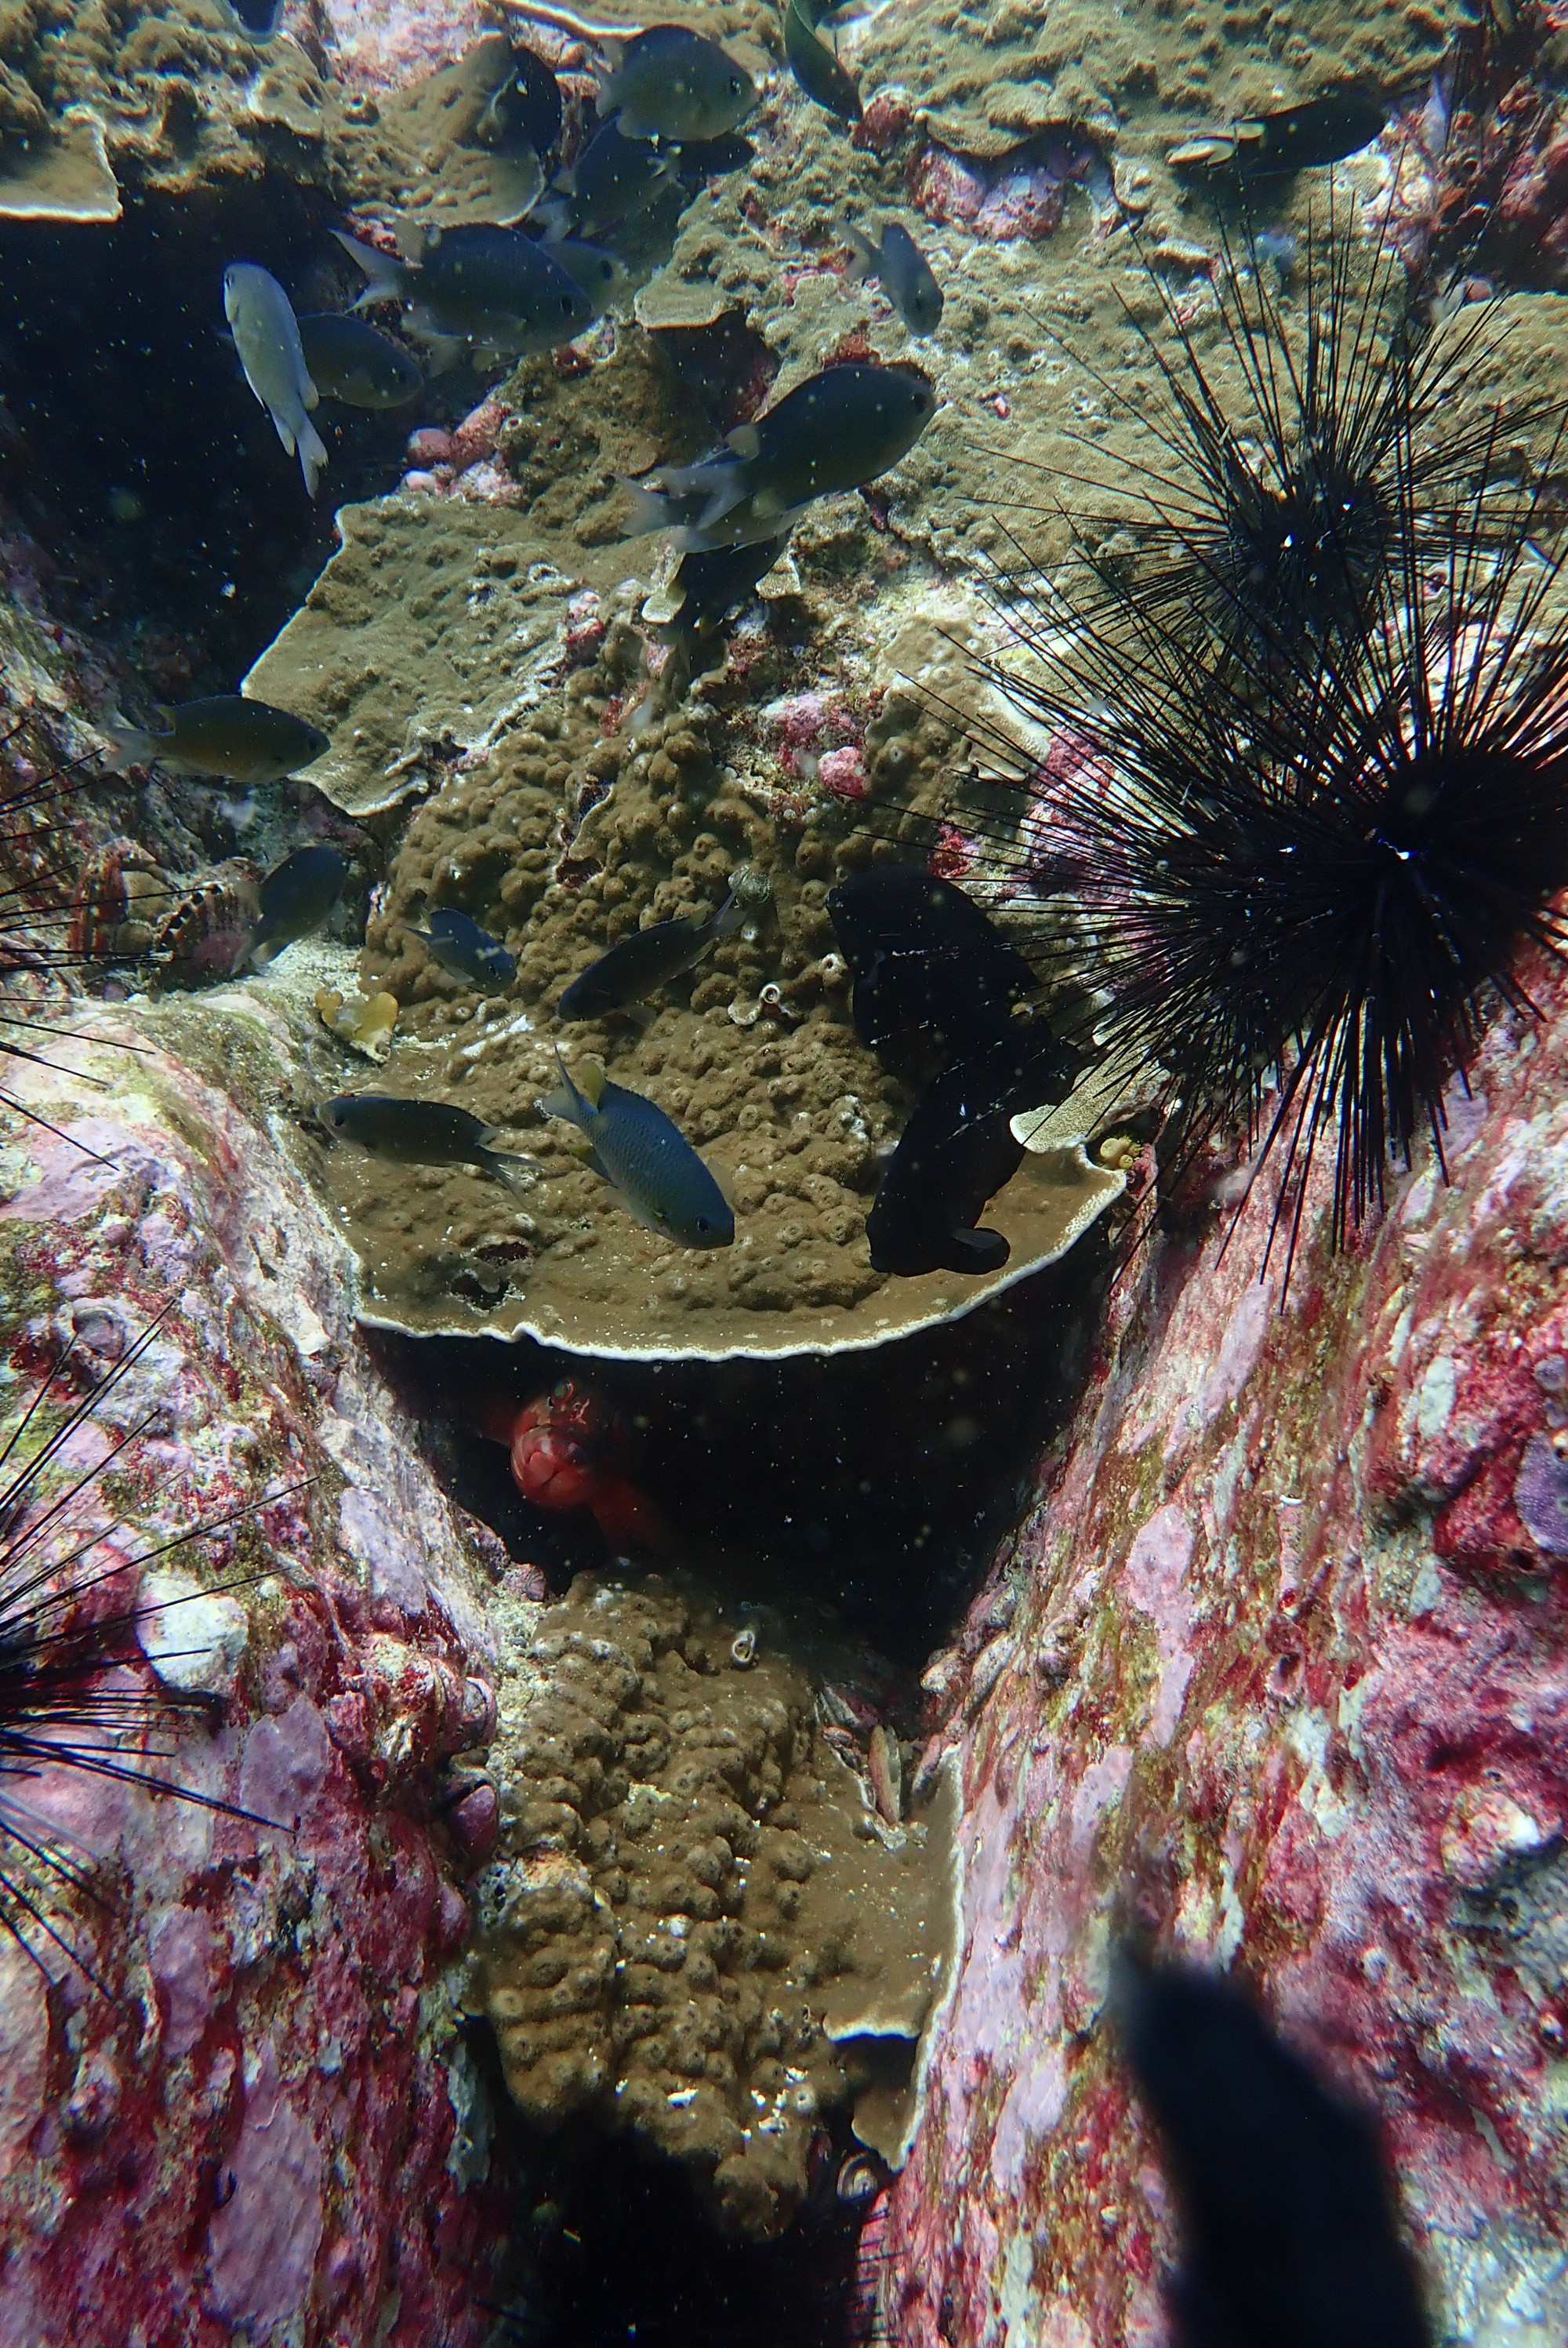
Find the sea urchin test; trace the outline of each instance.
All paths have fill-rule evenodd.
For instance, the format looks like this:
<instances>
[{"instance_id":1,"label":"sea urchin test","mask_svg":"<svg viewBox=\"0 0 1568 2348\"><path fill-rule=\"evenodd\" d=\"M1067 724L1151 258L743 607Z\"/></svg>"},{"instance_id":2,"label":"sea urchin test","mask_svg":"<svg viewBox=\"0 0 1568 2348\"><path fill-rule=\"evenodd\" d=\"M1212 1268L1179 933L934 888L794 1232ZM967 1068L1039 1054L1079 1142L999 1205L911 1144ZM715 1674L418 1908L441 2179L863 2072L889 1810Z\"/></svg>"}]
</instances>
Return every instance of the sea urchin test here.
<instances>
[{"instance_id":1,"label":"sea urchin test","mask_svg":"<svg viewBox=\"0 0 1568 2348\"><path fill-rule=\"evenodd\" d=\"M598 96L597 109L602 118L616 113L622 135L630 139L705 140L733 129L754 104L756 92L749 74L716 43L680 25L656 25L630 38Z\"/></svg>"},{"instance_id":2,"label":"sea urchin test","mask_svg":"<svg viewBox=\"0 0 1568 2348\"><path fill-rule=\"evenodd\" d=\"M283 289L267 270L251 263L232 263L224 273L224 306L246 379L257 399L267 408L286 454L297 453L308 494L314 498L319 472L327 464L327 452L306 412L318 405L319 393L307 369L297 321Z\"/></svg>"},{"instance_id":3,"label":"sea urchin test","mask_svg":"<svg viewBox=\"0 0 1568 2348\"><path fill-rule=\"evenodd\" d=\"M427 233L419 260L407 261L335 232L338 242L364 272L369 282L356 307L392 298L405 303L412 329L430 341L456 337L513 356L543 352L569 340L592 322L591 304L573 278L550 257L547 248L511 228L470 222Z\"/></svg>"},{"instance_id":4,"label":"sea urchin test","mask_svg":"<svg viewBox=\"0 0 1568 2348\"><path fill-rule=\"evenodd\" d=\"M329 737L309 721L265 702L239 695L204 697L175 707L157 706L158 726L138 729L117 720L100 727L112 746L108 763L113 770L157 761L178 772L230 779L250 790L292 776L322 757L330 746Z\"/></svg>"},{"instance_id":5,"label":"sea urchin test","mask_svg":"<svg viewBox=\"0 0 1568 2348\"><path fill-rule=\"evenodd\" d=\"M649 1098L610 1082L597 1063L585 1062L582 1086L574 1082L558 1051L561 1086L539 1100L545 1114L576 1124L584 1138L577 1152L608 1183L627 1210L648 1229L683 1246L706 1250L733 1243L734 1216L709 1169L670 1117Z\"/></svg>"},{"instance_id":6,"label":"sea urchin test","mask_svg":"<svg viewBox=\"0 0 1568 2348\"><path fill-rule=\"evenodd\" d=\"M699 551L780 536L815 498L859 488L882 475L914 446L937 409L932 385L916 370L850 362L828 367L800 384L763 417L731 433L724 447L694 465L661 468L645 478L661 495L630 483L638 507L633 533L671 526L683 551Z\"/></svg>"}]
</instances>

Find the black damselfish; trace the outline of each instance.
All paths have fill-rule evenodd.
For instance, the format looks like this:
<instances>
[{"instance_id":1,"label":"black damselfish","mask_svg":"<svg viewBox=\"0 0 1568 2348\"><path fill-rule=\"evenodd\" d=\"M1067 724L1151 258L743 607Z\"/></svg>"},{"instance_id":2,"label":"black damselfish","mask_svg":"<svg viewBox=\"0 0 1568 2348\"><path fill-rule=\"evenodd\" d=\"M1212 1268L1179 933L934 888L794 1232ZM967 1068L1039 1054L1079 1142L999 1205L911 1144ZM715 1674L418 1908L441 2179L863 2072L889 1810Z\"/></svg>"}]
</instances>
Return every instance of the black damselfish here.
<instances>
[{"instance_id":1,"label":"black damselfish","mask_svg":"<svg viewBox=\"0 0 1568 2348\"><path fill-rule=\"evenodd\" d=\"M854 976L851 1013L859 1040L898 1070L915 1054L949 1059L1006 1032L1014 1004L1029 995L1036 982L1029 964L1001 936L985 912L955 884L920 867L883 866L852 873L831 888L825 904L838 943Z\"/></svg>"},{"instance_id":2,"label":"black damselfish","mask_svg":"<svg viewBox=\"0 0 1568 2348\"><path fill-rule=\"evenodd\" d=\"M1366 148L1382 134L1389 112L1389 101L1372 84L1351 81L1299 104L1235 120L1219 129L1196 133L1171 150L1167 160L1178 170L1198 168L1212 171L1228 171L1246 180L1327 166Z\"/></svg>"},{"instance_id":3,"label":"black damselfish","mask_svg":"<svg viewBox=\"0 0 1568 2348\"><path fill-rule=\"evenodd\" d=\"M878 1272L907 1277L942 1269L978 1276L1001 1269L1009 1256L1009 1244L1001 1233L976 1226L988 1202L1017 1172L1026 1153L1009 1128L1012 1117L1048 1102L1067 1098L1082 1057L1040 1025L1000 1035L945 1068L923 1089L882 1178L866 1228L872 1262Z\"/></svg>"},{"instance_id":4,"label":"black damselfish","mask_svg":"<svg viewBox=\"0 0 1568 2348\"><path fill-rule=\"evenodd\" d=\"M1183 2221L1184 2266L1170 2296L1181 2348L1428 2348L1430 2337L1412 2266L1399 2240L1393 2196L1373 2124L1327 2089L1302 2058L1282 2044L1248 1995L1220 1977L1173 1963L1144 1969L1125 1965L1119 1997L1122 2043L1144 2101L1158 2124Z\"/></svg>"}]
</instances>

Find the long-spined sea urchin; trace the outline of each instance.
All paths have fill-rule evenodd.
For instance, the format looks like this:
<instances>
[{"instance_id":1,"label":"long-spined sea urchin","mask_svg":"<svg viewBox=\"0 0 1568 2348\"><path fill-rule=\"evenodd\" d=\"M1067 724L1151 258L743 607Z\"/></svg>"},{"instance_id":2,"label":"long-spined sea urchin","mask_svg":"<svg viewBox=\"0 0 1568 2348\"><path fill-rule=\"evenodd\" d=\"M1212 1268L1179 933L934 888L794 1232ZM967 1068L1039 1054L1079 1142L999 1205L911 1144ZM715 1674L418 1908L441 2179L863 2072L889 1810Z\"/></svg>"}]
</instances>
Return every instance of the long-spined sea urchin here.
<instances>
[{"instance_id":1,"label":"long-spined sea urchin","mask_svg":"<svg viewBox=\"0 0 1568 2348\"><path fill-rule=\"evenodd\" d=\"M1332 1232L1337 1242L1383 1194L1386 1168L1427 1131L1442 1163L1446 1086L1467 1071L1493 1009L1532 1010L1516 963L1526 941L1561 954L1568 931L1552 899L1568 881L1568 612L1559 591L1565 558L1546 559L1534 543L1542 493L1518 494L1501 528L1483 450L1481 485L1464 503L1416 523L1420 479L1406 446L1395 453L1398 565L1356 595L1358 625L1292 668L1289 690L1269 698L1191 661L1184 638L1146 610L1128 628L1108 628L1014 573L1003 599L1021 662L983 662L981 674L1025 728L1050 732L1047 754L1021 749L1004 721L982 727L994 782L1020 793L1010 823L989 825L989 855L1031 895L1071 904L1080 934L1042 953L1069 962L1101 994L1087 1021L1102 1048L1161 1062L1184 1108L1187 1147L1230 1130L1245 1132L1277 1170L1272 1231L1286 1231L1287 1280L1312 1163L1326 1141L1334 1150Z\"/></svg>"},{"instance_id":2,"label":"long-spined sea urchin","mask_svg":"<svg viewBox=\"0 0 1568 2348\"><path fill-rule=\"evenodd\" d=\"M155 1765L169 1757L170 1732L193 1716L210 1724L216 1707L211 1696L154 1678L138 1643L138 1631L180 1601L119 1596L149 1566L251 1517L262 1500L198 1521L128 1556L112 1545L116 1527L84 1522L79 1506L107 1469L147 1431L156 1413L133 1421L87 1466L72 1468L72 1445L153 1344L160 1324L156 1319L103 1376L85 1387L51 1431L44 1432L48 1403L78 1373L75 1341L50 1364L0 1447L0 1926L42 1967L49 1946L96 1982L92 1967L56 1911L56 1894L95 1898L89 1869L56 1822L27 1799L25 1788L54 1769L119 1783L239 1818L251 1814L219 1797L169 1777Z\"/></svg>"},{"instance_id":3,"label":"long-spined sea urchin","mask_svg":"<svg viewBox=\"0 0 1568 2348\"><path fill-rule=\"evenodd\" d=\"M1154 371L1166 398L1151 413L1063 344L1111 407L1137 416L1145 446L1117 448L1122 479L1101 510L1074 516L1074 538L1108 620L1122 609L1184 643L1190 655L1233 666L1235 676L1276 690L1291 669L1345 632L1356 634L1367 602L1428 525L1497 470L1501 451L1495 414L1483 407L1456 424L1461 393L1502 353L1509 327L1495 301L1471 304L1432 322L1415 300L1392 242L1348 233L1332 209L1305 232L1298 307L1271 288L1271 266L1249 226L1238 245L1222 229L1214 273L1215 353L1205 352L1197 324L1151 267L1145 273L1171 337L1168 347L1123 298L1137 361ZM1518 400L1509 422L1516 443L1559 426L1568 403L1555 391ZM1492 535L1494 549L1506 546L1506 521Z\"/></svg>"}]
</instances>

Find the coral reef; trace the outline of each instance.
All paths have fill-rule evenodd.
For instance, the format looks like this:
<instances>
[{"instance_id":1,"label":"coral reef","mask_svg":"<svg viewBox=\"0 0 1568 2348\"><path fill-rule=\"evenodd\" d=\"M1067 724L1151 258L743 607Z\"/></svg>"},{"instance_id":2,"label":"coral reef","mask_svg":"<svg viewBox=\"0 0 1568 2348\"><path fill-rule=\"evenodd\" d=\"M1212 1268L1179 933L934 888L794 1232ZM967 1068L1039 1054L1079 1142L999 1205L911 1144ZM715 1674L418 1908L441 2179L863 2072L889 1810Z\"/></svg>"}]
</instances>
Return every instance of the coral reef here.
<instances>
[{"instance_id":1,"label":"coral reef","mask_svg":"<svg viewBox=\"0 0 1568 2348\"><path fill-rule=\"evenodd\" d=\"M66 1841L84 1889L51 1884L58 1919L105 1988L61 1960L52 1986L11 1941L0 1948L6 2060L0 2173L6 2256L0 2281L0 2335L19 2340L428 2342L479 2339L474 2285L492 2261L499 2183L489 2180L483 2109L452 1996L449 1963L465 1940L472 1774L452 1776L451 1757L484 1745L493 1718L494 1648L483 1612L485 1536L465 1527L416 1457L408 1426L356 1348L343 1252L265 1123L231 1097L243 1067L257 1099L275 1082L274 1040L263 1023L245 1033L176 1002L128 1027L114 1012L82 1013L54 1068L21 1066L13 1084L56 1128L21 1127L0 1148L0 1272L8 1302L3 1380L19 1399L73 1333L84 1374L101 1373L155 1313L158 1334L104 1411L91 1462L119 1437L92 1531L121 1557L156 1550L195 1519L235 1520L145 1579L142 1645L170 1684L228 1692L221 1720L180 1735L164 1766L173 1780L241 1807L243 1817L176 1804L122 1783L46 1771L28 1787L30 1809ZM128 1033L137 1059L107 1048Z\"/></svg>"},{"instance_id":2,"label":"coral reef","mask_svg":"<svg viewBox=\"0 0 1568 2348\"><path fill-rule=\"evenodd\" d=\"M367 937L364 983L398 994L409 1046L394 1064L400 1087L459 1100L487 1121L518 1129L555 1079L554 1048L604 1051L614 1079L656 1097L709 1158L741 1219L736 1247L702 1259L639 1231L596 1178L569 1165L553 1135L537 1124L528 1143L549 1169L518 1211L466 1176L388 1168L334 1153L328 1178L373 1284L366 1309L374 1319L414 1329L526 1331L593 1351L658 1354L810 1350L879 1342L965 1307L1067 1250L1120 1193L1122 1179L1070 1146L1021 1169L995 1210L1014 1251L1002 1275L966 1282L940 1273L892 1284L869 1267L863 1220L906 1096L856 1041L849 1024L847 976L824 907L834 877L878 850L832 792L811 793L821 745L849 735L871 768L868 794L894 804L936 766L947 736L891 679L854 704L831 691L748 710L737 685L661 718L641 671L641 644L624 619L613 616L596 655L413 818ZM649 911L658 919L712 909L743 862L770 882L769 902L693 970L655 998L647 1029L623 1019L545 1026L562 986ZM475 1004L408 934L431 903L457 904L503 937L520 961L510 996ZM432 1265L493 1260L508 1292L488 1308L432 1285ZM928 624L903 629L893 658L913 669L932 645Z\"/></svg>"},{"instance_id":3,"label":"coral reef","mask_svg":"<svg viewBox=\"0 0 1568 2348\"><path fill-rule=\"evenodd\" d=\"M1332 1257L1315 1203L1287 1308L1258 1279L1260 1202L1222 1246L1234 1168L1124 1272L1071 1435L1047 1459L1032 1506L955 1643L926 1672L929 1745L916 1756L794 1622L670 1576L582 1581L548 1605L441 1493L354 1323L528 1336L655 1359L880 1344L981 1300L957 1274L890 1282L866 1252L864 1214L912 1097L856 1043L826 894L868 860L927 852L1006 921L962 738L997 715L965 664L1002 633L1015 528L1050 574L1070 553L1064 479L1092 527L1163 393L1147 331L1189 334L1223 407L1236 388L1213 191L1168 161L1184 134L1350 83L1387 98L1384 138L1327 175L1258 183L1250 200L1291 314L1330 197L1358 288L1373 232L1416 263L1495 192L1505 330L1466 373L1440 427L1461 435L1563 374L1561 8L1518 14L1503 102L1453 138L1434 75L1474 11L1421 1L899 0L841 36L866 112L851 136L780 69L773 19L748 4L681 12L743 46L762 91L744 167L671 186L620 242L635 294L587 335L491 380L436 380L358 466L333 457L332 517L207 546L209 447L181 409L203 502L172 565L216 608L208 634L128 619L111 656L43 488L84 448L22 405L36 349L0 354L0 671L30 718L5 764L31 773L88 748L127 683L179 698L226 658L257 693L318 721L324 803L307 786L236 808L204 786L98 778L63 839L73 945L152 994L87 1010L17 1086L60 1130L0 1141L5 1377L14 1385L72 1327L100 1333L168 1307L112 1502L138 1540L312 1479L232 1538L149 1580L149 1601L205 1593L183 1657L165 1613L147 1666L199 1673L225 1707L179 1765L251 1820L50 1786L105 1897L70 1909L120 2000L0 1949L0 2337L319 2344L477 2341L507 2186L465 2030L487 2016L531 2132L669 2154L727 2227L785 2228L805 2196L825 2120L897 2160L915 2092L923 2127L866 2233L860 2320L928 2348L1161 2338L1171 2217L1103 2016L1117 1930L1138 1923L1260 1985L1290 2033L1384 2116L1441 2325L1452 2338L1532 2348L1567 2322L1558 1560L1568 1553L1568 1333L1560 1325L1567 986L1532 971L1539 1033L1504 1020L1450 1107L1453 1182L1426 1164ZM324 0L251 41L221 0L0 1L0 243L26 302L147 253L165 296L151 340L160 429L180 336L217 322L202 273L253 248L324 304L349 297L329 226L395 232L511 209L526 175L477 134L504 57L467 0ZM915 362L943 405L908 456L866 490L813 506L730 634L682 639L667 550L629 540L620 482L698 454L837 358ZM678 1256L638 1230L532 1106L567 1057L591 1050L678 1118L722 1176L741 1225L733 1249ZM990 1219L1009 1236L1008 1280L1050 1261L1149 1173L1135 1137L1097 1147L1127 1087L1055 1109ZM524 1200L464 1169L390 1167L326 1148L311 1112L364 1084L448 1100L540 1158ZM646 1022L556 1022L561 989L640 923L711 911L748 863L769 897ZM302 831L356 860L336 942L295 945L265 980L211 984L251 884ZM902 219L948 301L939 336L913 338L876 285L851 285L840 228ZM412 938L433 907L471 912L518 958L514 981L476 994ZM82 541L126 571L165 519L84 469ZM966 1869L951 2002L938 2007L948 1884L933 1804L956 1786ZM579 118L592 78L565 11L510 20L560 61ZM965 1441L962 1390L934 1371L924 1413Z\"/></svg>"},{"instance_id":4,"label":"coral reef","mask_svg":"<svg viewBox=\"0 0 1568 2348\"><path fill-rule=\"evenodd\" d=\"M1564 2148L1552 2091L1561 2063L1561 1756L1563 1054L1568 1051L1568 983L1539 963L1528 973L1542 1029L1501 1020L1449 1110L1450 1188L1426 1156L1348 1258L1324 1252L1329 1182L1315 1179L1312 1251L1299 1261L1287 1310L1258 1278L1268 1210L1207 1208L1123 1282L1083 1406L956 1648L926 1674L938 1735L964 1767L964 1951L917 2143L881 2238L891 2333L912 2343L1040 2336L1090 2347L1150 2333L1173 2250L1168 2209L1104 2014L1110 1939L1132 1922L1253 1978L1298 2043L1382 2117L1444 2338L1532 2342L1561 2329Z\"/></svg>"},{"instance_id":5,"label":"coral reef","mask_svg":"<svg viewBox=\"0 0 1568 2348\"><path fill-rule=\"evenodd\" d=\"M469 1994L495 2024L510 2094L536 2126L554 2129L583 2112L640 2137L692 2170L730 2229L756 2236L780 2230L805 2197L811 2148L822 2117L845 2106L891 2159L900 2157L903 2118L897 2088L939 1992L949 1943L951 1810L928 1799L904 1824L885 1821L832 1742L780 1612L655 1576L632 1586L582 1575L566 1601L509 1631L492 1765L501 1777L501 1856L477 1885L482 1918ZM886 1748L889 1732L876 1726L872 1750Z\"/></svg>"}]
</instances>

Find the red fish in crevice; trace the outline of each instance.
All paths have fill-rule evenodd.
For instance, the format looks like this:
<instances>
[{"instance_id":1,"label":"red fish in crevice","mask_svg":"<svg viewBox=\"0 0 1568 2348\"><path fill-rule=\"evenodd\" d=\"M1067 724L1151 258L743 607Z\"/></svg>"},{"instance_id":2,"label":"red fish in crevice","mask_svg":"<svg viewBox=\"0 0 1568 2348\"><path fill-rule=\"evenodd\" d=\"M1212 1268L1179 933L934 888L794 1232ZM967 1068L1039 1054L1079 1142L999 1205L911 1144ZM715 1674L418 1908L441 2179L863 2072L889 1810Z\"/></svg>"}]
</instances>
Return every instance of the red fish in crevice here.
<instances>
[{"instance_id":1,"label":"red fish in crevice","mask_svg":"<svg viewBox=\"0 0 1568 2348\"><path fill-rule=\"evenodd\" d=\"M593 1392L564 1379L545 1394L524 1405L501 1398L481 1406L476 1416L481 1433L508 1447L513 1477L520 1491L533 1505L548 1509L589 1509L607 1543L619 1553L634 1549L666 1555L677 1547L672 1529L655 1502L621 1472L626 1438L620 1420Z\"/></svg>"}]
</instances>

